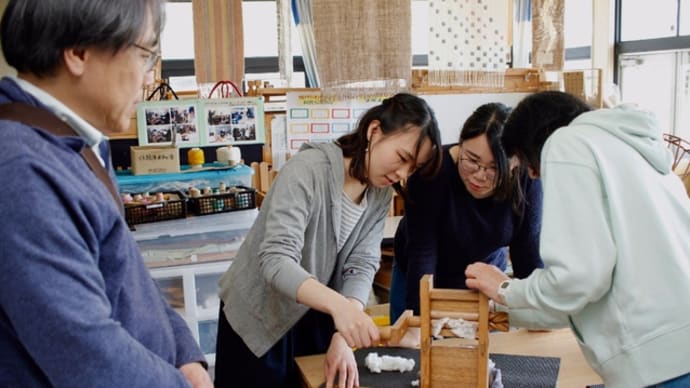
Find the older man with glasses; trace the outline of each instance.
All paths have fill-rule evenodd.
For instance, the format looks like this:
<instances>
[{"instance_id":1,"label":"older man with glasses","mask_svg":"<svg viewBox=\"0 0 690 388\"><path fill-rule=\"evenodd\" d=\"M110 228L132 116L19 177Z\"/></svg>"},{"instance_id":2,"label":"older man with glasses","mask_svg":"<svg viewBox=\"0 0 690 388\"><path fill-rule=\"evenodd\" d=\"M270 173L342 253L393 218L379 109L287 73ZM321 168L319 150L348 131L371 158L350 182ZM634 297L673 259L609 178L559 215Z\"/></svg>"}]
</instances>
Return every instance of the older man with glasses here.
<instances>
[{"instance_id":1,"label":"older man with glasses","mask_svg":"<svg viewBox=\"0 0 690 388\"><path fill-rule=\"evenodd\" d=\"M184 320L164 301L148 270L122 215L107 153L98 153L108 141L104 133L127 131L143 86L154 81L152 69L160 56L157 48L164 15L161 0L10 0L1 21L2 46L7 62L17 70L17 76L0 79L0 185L3 189L0 255L0 387L212 387L205 359Z\"/></svg>"}]
</instances>

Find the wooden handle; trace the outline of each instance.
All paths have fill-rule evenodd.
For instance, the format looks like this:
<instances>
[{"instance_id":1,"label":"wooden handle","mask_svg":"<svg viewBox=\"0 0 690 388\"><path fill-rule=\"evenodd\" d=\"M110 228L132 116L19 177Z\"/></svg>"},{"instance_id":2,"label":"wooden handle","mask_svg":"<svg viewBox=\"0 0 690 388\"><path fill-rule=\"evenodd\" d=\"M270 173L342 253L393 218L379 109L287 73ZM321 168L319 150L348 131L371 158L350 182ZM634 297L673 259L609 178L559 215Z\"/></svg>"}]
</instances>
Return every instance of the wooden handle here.
<instances>
[{"instance_id":1,"label":"wooden handle","mask_svg":"<svg viewBox=\"0 0 690 388\"><path fill-rule=\"evenodd\" d=\"M391 326L387 326L383 327L379 327L379 337L381 342L388 342L391 338L392 329Z\"/></svg>"},{"instance_id":2,"label":"wooden handle","mask_svg":"<svg viewBox=\"0 0 690 388\"><path fill-rule=\"evenodd\" d=\"M379 336L381 342L387 342L391 344L397 344L405 333L408 327L421 327L421 317L412 315L412 310L406 310L396 322L393 326L389 326L379 327ZM489 315L489 329L507 332L509 329L509 315L505 312L491 312ZM461 318L467 321L477 321L479 315L475 313L449 312L443 313L431 310L431 319L437 319L446 318L457 319Z\"/></svg>"}]
</instances>

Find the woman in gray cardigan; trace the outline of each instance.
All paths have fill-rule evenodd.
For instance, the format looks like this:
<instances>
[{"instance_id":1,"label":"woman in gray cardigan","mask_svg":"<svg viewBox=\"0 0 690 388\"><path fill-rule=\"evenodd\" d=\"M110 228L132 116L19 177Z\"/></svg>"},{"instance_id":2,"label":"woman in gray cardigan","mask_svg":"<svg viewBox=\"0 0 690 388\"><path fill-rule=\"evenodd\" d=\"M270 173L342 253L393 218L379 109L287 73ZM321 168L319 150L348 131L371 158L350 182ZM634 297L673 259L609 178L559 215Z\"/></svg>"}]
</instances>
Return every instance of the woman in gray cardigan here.
<instances>
[{"instance_id":1,"label":"woman in gray cardigan","mask_svg":"<svg viewBox=\"0 0 690 388\"><path fill-rule=\"evenodd\" d=\"M390 205L393 189L401 191L400 182L417 169L430 175L436 173L440 164L441 146L440 132L433 112L422 98L403 93L395 95L369 110L361 117L356 131L340 138L334 143L305 144L282 168L263 202L259 215L241 247L231 267L220 281L222 302L220 312L216 356L215 387L285 387L300 386L294 357L327 352L325 372L328 387L332 386L339 375L339 387L358 386L358 375L352 347L368 347L378 343L378 331L374 323L363 311L380 259L380 246L385 218Z\"/></svg>"}]
</instances>

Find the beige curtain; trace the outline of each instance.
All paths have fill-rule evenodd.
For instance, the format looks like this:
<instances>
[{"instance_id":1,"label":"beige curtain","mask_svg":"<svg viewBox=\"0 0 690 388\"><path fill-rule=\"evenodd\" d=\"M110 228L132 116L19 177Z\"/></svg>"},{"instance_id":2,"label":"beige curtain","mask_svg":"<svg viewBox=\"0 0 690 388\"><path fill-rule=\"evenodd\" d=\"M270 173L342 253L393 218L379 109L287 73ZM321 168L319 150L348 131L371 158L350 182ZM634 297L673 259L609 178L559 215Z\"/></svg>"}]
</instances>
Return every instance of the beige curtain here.
<instances>
[{"instance_id":1,"label":"beige curtain","mask_svg":"<svg viewBox=\"0 0 690 388\"><path fill-rule=\"evenodd\" d=\"M564 0L532 0L532 50L533 54L532 63L532 67L552 71L559 71L563 69L564 65L565 56L563 28L564 26L564 15L565 7Z\"/></svg>"},{"instance_id":2,"label":"beige curtain","mask_svg":"<svg viewBox=\"0 0 690 388\"><path fill-rule=\"evenodd\" d=\"M195 55L194 61L197 84L212 83L224 80L232 81L239 86L244 76L244 44L243 33L242 0L192 0L193 11Z\"/></svg>"},{"instance_id":3,"label":"beige curtain","mask_svg":"<svg viewBox=\"0 0 690 388\"><path fill-rule=\"evenodd\" d=\"M411 51L411 0L387 0L383 1L359 0L312 0L313 27L315 40L317 66L322 94L348 98L372 95L390 95L409 88L411 75L412 58Z\"/></svg>"}]
</instances>

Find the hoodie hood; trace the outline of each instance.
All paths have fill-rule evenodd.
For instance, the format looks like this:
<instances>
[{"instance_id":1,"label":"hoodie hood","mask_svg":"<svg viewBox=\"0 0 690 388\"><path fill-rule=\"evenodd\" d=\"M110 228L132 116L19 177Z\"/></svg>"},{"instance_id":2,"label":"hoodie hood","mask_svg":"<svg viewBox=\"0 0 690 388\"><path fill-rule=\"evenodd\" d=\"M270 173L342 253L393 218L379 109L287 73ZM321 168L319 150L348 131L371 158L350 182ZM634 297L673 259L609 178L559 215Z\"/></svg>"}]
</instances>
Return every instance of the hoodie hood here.
<instances>
[{"instance_id":1,"label":"hoodie hood","mask_svg":"<svg viewBox=\"0 0 690 388\"><path fill-rule=\"evenodd\" d=\"M299 149L298 154L305 151L310 152L319 151L323 153L325 158L331 166L332 174L330 178L332 185L337 185L342 186L344 183L345 176L343 155L342 150L335 142L304 142ZM339 191L337 195L341 195Z\"/></svg>"},{"instance_id":2,"label":"hoodie hood","mask_svg":"<svg viewBox=\"0 0 690 388\"><path fill-rule=\"evenodd\" d=\"M332 166L336 167L343 166L343 156L342 149L338 145L333 142L304 142L300 147L299 152L307 150L318 150L324 153L327 159Z\"/></svg>"},{"instance_id":3,"label":"hoodie hood","mask_svg":"<svg viewBox=\"0 0 690 388\"><path fill-rule=\"evenodd\" d=\"M658 121L652 113L640 110L630 105L620 105L611 109L601 109L583 114L572 121L571 125L593 125L605 131L618 138L640 153L649 164L662 174L671 173L672 155L665 142Z\"/></svg>"}]
</instances>

